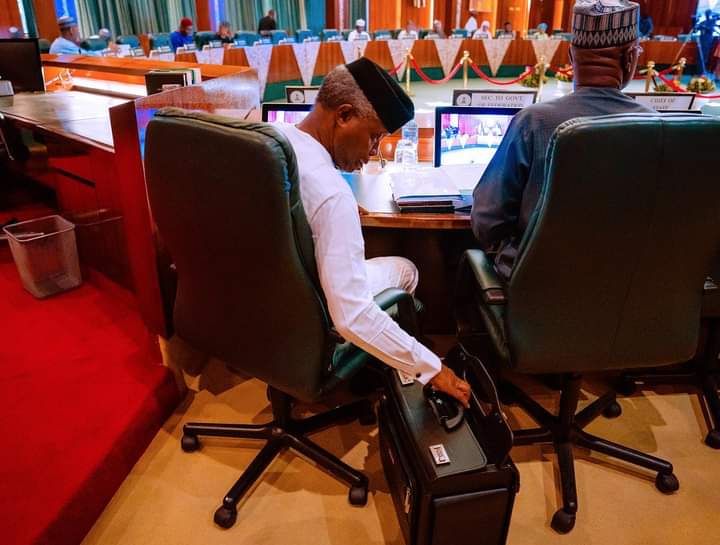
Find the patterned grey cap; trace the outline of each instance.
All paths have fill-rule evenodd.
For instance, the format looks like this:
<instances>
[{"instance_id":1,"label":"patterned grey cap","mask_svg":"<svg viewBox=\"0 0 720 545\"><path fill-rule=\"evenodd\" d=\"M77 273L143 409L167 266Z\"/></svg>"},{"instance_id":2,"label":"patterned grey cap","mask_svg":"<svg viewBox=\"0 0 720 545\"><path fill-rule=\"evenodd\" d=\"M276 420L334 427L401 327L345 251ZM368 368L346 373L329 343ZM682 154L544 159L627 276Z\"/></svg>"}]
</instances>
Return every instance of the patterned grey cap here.
<instances>
[{"instance_id":1,"label":"patterned grey cap","mask_svg":"<svg viewBox=\"0 0 720 545\"><path fill-rule=\"evenodd\" d=\"M638 39L639 4L628 0L577 0L573 10L573 17L572 26L573 34L572 45L581 48L602 48L623 45L634 41Z\"/></svg>"}]
</instances>

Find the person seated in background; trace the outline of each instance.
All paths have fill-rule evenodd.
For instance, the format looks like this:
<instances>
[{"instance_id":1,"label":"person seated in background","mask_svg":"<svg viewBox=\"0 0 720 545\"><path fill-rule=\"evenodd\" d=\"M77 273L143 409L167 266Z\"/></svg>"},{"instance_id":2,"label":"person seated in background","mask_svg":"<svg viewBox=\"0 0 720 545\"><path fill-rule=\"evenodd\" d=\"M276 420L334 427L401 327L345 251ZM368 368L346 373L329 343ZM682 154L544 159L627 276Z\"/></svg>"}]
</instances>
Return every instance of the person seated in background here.
<instances>
[{"instance_id":1,"label":"person seated in background","mask_svg":"<svg viewBox=\"0 0 720 545\"><path fill-rule=\"evenodd\" d=\"M433 24L432 32L428 36L428 37L444 39L448 38L443 29L443 25L441 21L436 19Z\"/></svg>"},{"instance_id":2,"label":"person seated in background","mask_svg":"<svg viewBox=\"0 0 720 545\"><path fill-rule=\"evenodd\" d=\"M8 28L8 37L12 39L20 39L25 37L24 33L20 31L20 29L14 26L12 26Z\"/></svg>"},{"instance_id":3,"label":"person seated in background","mask_svg":"<svg viewBox=\"0 0 720 545\"><path fill-rule=\"evenodd\" d=\"M468 36L472 36L474 32L478 29L477 12L473 9L469 9L469 17L464 26L464 29L468 32Z\"/></svg>"},{"instance_id":4,"label":"person seated in background","mask_svg":"<svg viewBox=\"0 0 720 545\"><path fill-rule=\"evenodd\" d=\"M549 35L547 34L547 30L548 26L546 23L542 22L538 25L537 30L538 31L534 38L538 39L549 39Z\"/></svg>"},{"instance_id":5,"label":"person seated in background","mask_svg":"<svg viewBox=\"0 0 720 545\"><path fill-rule=\"evenodd\" d=\"M219 25L218 30L215 36L214 40L219 41L223 43L230 43L230 44L234 42L234 37L235 33L232 31L230 23L227 21L222 21Z\"/></svg>"},{"instance_id":6,"label":"person seated in background","mask_svg":"<svg viewBox=\"0 0 720 545\"><path fill-rule=\"evenodd\" d=\"M191 18L183 17L180 22L178 30L175 31L170 34L170 42L172 51L175 52L177 49L186 45L194 43L193 34L193 24Z\"/></svg>"},{"instance_id":7,"label":"person seated in background","mask_svg":"<svg viewBox=\"0 0 720 545\"><path fill-rule=\"evenodd\" d=\"M270 9L265 16L260 19L258 26L258 33L262 36L269 35L272 31L277 30L277 23L275 17L275 13L274 9Z\"/></svg>"},{"instance_id":8,"label":"person seated in background","mask_svg":"<svg viewBox=\"0 0 720 545\"><path fill-rule=\"evenodd\" d=\"M348 37L348 41L363 40L370 40L371 38L369 34L366 30L366 24L365 20L361 19L357 19L355 23L355 29L349 33Z\"/></svg>"},{"instance_id":9,"label":"person seated in background","mask_svg":"<svg viewBox=\"0 0 720 545\"><path fill-rule=\"evenodd\" d=\"M104 41L105 41L105 43L109 45L111 40L112 35L110 30L106 28L102 28L98 30L98 38Z\"/></svg>"},{"instance_id":10,"label":"person seated in background","mask_svg":"<svg viewBox=\"0 0 720 545\"><path fill-rule=\"evenodd\" d=\"M60 34L52 43L49 52L51 54L65 54L86 55L90 53L86 50L81 48L78 27L75 19L69 16L62 16L57 21Z\"/></svg>"},{"instance_id":11,"label":"person seated in background","mask_svg":"<svg viewBox=\"0 0 720 545\"><path fill-rule=\"evenodd\" d=\"M512 23L508 21L504 23L502 31L498 33L498 38L515 38L516 34L513 28Z\"/></svg>"},{"instance_id":12,"label":"person seated in background","mask_svg":"<svg viewBox=\"0 0 720 545\"><path fill-rule=\"evenodd\" d=\"M417 39L418 35L417 28L415 24L412 20L408 20L407 25L406 23L406 28L401 31L398 35L398 39Z\"/></svg>"},{"instance_id":13,"label":"person seated in background","mask_svg":"<svg viewBox=\"0 0 720 545\"><path fill-rule=\"evenodd\" d=\"M472 36L473 39L492 39L492 35L490 29L490 22L486 20L481 23L479 30L478 28Z\"/></svg>"},{"instance_id":14,"label":"person seated in background","mask_svg":"<svg viewBox=\"0 0 720 545\"><path fill-rule=\"evenodd\" d=\"M639 29L639 36L642 38L651 39L654 27L652 18L650 15L640 16Z\"/></svg>"},{"instance_id":15,"label":"person seated in background","mask_svg":"<svg viewBox=\"0 0 720 545\"><path fill-rule=\"evenodd\" d=\"M655 112L620 92L633 79L640 49L638 43L638 25L639 7L637 3L625 0L578 0L573 9L572 25L573 35L570 52L574 75L575 92L558 99L529 106L515 115L497 151L474 190L471 220L473 232L484 250L496 252L495 266L499 274L507 280L510 276L522 238L538 202L544 182L546 152L553 132L563 122L578 117L626 113L651 113ZM578 202L578 207L592 204ZM596 47L601 42L605 47Z\"/></svg>"},{"instance_id":16,"label":"person seated in background","mask_svg":"<svg viewBox=\"0 0 720 545\"><path fill-rule=\"evenodd\" d=\"M470 390L469 385L441 362L435 354L404 330L374 303L373 296L393 286L413 293L418 283L418 272L413 263L403 257L383 257L366 260L364 243L357 203L350 187L337 169L350 172L368 162L370 156L377 154L380 140L414 118L413 103L393 78L369 59L363 57L349 64L336 66L325 78L318 92L313 110L298 125L278 124L273 125L287 137L295 153L298 167L301 200L313 236L315 257L320 282L333 324L340 336L385 363L408 374L423 384L430 383L437 389L452 395L467 406Z\"/></svg>"}]
</instances>

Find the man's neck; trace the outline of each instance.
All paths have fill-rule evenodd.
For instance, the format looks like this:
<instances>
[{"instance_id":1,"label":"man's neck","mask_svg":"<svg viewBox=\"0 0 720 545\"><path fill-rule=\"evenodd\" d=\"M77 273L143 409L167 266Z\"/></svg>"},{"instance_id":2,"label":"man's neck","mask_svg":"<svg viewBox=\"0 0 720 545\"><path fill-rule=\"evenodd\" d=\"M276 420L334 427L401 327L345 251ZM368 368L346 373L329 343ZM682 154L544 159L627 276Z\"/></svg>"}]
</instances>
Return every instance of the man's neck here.
<instances>
[{"instance_id":1,"label":"man's neck","mask_svg":"<svg viewBox=\"0 0 720 545\"><path fill-rule=\"evenodd\" d=\"M302 121L295 126L312 137L323 146L330 156L333 156L332 141L332 132L329 126L320 118L316 112L312 112Z\"/></svg>"}]
</instances>

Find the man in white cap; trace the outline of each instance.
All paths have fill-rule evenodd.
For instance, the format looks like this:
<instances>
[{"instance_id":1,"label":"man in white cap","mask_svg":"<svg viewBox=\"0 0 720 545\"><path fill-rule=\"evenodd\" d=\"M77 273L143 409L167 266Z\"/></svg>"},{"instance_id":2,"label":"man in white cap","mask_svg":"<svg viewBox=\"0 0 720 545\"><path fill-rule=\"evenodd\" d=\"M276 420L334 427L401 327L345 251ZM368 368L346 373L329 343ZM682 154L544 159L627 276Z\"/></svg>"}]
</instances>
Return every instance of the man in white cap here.
<instances>
[{"instance_id":1,"label":"man in white cap","mask_svg":"<svg viewBox=\"0 0 720 545\"><path fill-rule=\"evenodd\" d=\"M513 118L499 147L475 189L471 218L473 231L483 249L496 251L495 266L501 276L509 279L523 234L536 207L544 181L545 159L550 138L557 127L565 121L579 117L627 113L653 113L651 109L641 105L621 92L634 75L640 50L638 43L639 4L626 0L576 0L572 20L573 36L570 52L573 67L575 92L556 100L535 104L524 109Z\"/></svg>"},{"instance_id":2,"label":"man in white cap","mask_svg":"<svg viewBox=\"0 0 720 545\"><path fill-rule=\"evenodd\" d=\"M355 23L355 29L350 33L348 37L348 41L363 40L369 40L371 39L369 34L366 30L366 24L365 20L361 19L357 19Z\"/></svg>"},{"instance_id":3,"label":"man in white cap","mask_svg":"<svg viewBox=\"0 0 720 545\"><path fill-rule=\"evenodd\" d=\"M88 52L80 47L80 41L77 23L72 17L66 15L59 18L57 22L61 35L52 42L49 52L51 54L88 54Z\"/></svg>"}]
</instances>

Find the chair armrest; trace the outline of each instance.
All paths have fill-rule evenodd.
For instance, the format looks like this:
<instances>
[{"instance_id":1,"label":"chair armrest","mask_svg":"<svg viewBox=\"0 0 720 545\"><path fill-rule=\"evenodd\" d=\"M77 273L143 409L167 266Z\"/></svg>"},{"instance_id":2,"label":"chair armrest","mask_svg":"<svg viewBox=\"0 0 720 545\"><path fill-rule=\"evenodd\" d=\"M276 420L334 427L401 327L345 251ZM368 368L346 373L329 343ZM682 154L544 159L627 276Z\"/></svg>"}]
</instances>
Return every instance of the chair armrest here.
<instances>
[{"instance_id":1,"label":"chair armrest","mask_svg":"<svg viewBox=\"0 0 720 545\"><path fill-rule=\"evenodd\" d=\"M492 262L482 250L467 250L464 255L465 260L473 275L486 303L491 305L498 304L506 304L506 299L503 282L497 273Z\"/></svg>"},{"instance_id":2,"label":"chair armrest","mask_svg":"<svg viewBox=\"0 0 720 545\"><path fill-rule=\"evenodd\" d=\"M387 288L374 297L375 302L382 310L386 311L396 305L398 310L396 320L403 330L416 337L420 334L414 297L410 293L398 288Z\"/></svg>"}]
</instances>

